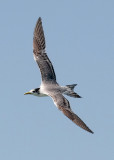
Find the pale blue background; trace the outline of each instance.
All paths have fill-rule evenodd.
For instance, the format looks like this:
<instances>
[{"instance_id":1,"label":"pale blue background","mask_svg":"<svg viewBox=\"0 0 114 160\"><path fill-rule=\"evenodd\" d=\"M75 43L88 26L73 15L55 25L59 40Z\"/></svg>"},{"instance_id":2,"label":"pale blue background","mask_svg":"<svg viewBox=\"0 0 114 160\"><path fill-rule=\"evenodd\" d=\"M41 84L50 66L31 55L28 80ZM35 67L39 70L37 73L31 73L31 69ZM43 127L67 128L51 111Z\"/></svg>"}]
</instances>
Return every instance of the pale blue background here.
<instances>
[{"instance_id":1,"label":"pale blue background","mask_svg":"<svg viewBox=\"0 0 114 160\"><path fill-rule=\"evenodd\" d=\"M112 0L44 0L22 0L18 1L12 0L1 0L0 3L0 82L0 160L71 160L75 159L80 160L114 160L114 1ZM54 65L58 81L62 85L77 83L78 85L75 90L78 93L84 98L80 99L75 99L67 97L73 109L96 134L93 135L79 128L63 115L54 105L51 98L39 98L32 96L24 96L24 92L28 91L39 86L41 79L39 70L33 58L32 49L33 32L37 19L41 15L45 32L47 48L47 52Z\"/></svg>"}]
</instances>

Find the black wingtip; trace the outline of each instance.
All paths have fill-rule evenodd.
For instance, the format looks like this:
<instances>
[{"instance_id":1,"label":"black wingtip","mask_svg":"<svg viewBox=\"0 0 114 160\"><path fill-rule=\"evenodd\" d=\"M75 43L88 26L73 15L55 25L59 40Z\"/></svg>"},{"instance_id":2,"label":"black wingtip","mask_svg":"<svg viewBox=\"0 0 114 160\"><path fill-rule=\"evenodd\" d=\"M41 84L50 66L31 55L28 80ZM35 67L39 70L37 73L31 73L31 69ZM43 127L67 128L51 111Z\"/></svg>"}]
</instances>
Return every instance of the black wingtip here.
<instances>
[{"instance_id":1,"label":"black wingtip","mask_svg":"<svg viewBox=\"0 0 114 160\"><path fill-rule=\"evenodd\" d=\"M37 21L37 23L42 23L42 18L40 16Z\"/></svg>"},{"instance_id":2,"label":"black wingtip","mask_svg":"<svg viewBox=\"0 0 114 160\"><path fill-rule=\"evenodd\" d=\"M93 134L95 133L91 130L88 131Z\"/></svg>"},{"instance_id":3,"label":"black wingtip","mask_svg":"<svg viewBox=\"0 0 114 160\"><path fill-rule=\"evenodd\" d=\"M40 18L39 16L38 20L42 20L41 16Z\"/></svg>"}]
</instances>

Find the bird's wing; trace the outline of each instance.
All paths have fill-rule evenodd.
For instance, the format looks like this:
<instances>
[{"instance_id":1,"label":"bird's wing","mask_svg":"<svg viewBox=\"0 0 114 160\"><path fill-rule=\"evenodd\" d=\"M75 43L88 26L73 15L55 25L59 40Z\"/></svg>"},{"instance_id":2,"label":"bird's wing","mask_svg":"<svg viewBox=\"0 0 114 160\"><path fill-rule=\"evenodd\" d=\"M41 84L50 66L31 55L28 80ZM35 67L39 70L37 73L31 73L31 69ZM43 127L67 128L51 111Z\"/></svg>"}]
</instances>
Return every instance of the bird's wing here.
<instances>
[{"instance_id":1,"label":"bird's wing","mask_svg":"<svg viewBox=\"0 0 114 160\"><path fill-rule=\"evenodd\" d=\"M50 93L50 97L53 99L54 103L58 108L58 109L62 111L64 115L65 115L77 125L87 131L91 133L93 133L93 131L88 128L90 127L87 127L87 125L73 112L70 107L69 101L61 94L53 94L55 95L51 94Z\"/></svg>"},{"instance_id":2,"label":"bird's wing","mask_svg":"<svg viewBox=\"0 0 114 160\"><path fill-rule=\"evenodd\" d=\"M39 66L42 78L42 82L45 82L43 83L48 82L48 83L51 82L51 83L54 82L52 83L56 82L56 77L52 64L47 55L45 52L46 45L45 42L45 38L43 29L42 24L41 18L39 18L36 24L36 26L34 30L33 43L33 48L34 58L38 65Z\"/></svg>"}]
</instances>

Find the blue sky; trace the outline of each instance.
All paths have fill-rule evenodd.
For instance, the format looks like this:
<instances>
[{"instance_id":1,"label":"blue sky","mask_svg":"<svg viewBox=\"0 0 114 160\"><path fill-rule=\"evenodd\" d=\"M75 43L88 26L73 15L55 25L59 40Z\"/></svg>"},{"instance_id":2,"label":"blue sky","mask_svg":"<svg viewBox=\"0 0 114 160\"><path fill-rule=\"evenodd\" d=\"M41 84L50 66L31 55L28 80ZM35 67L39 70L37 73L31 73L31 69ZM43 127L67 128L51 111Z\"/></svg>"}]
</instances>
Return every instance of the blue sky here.
<instances>
[{"instance_id":1,"label":"blue sky","mask_svg":"<svg viewBox=\"0 0 114 160\"><path fill-rule=\"evenodd\" d=\"M68 1L62 0L54 1L50 0L14 1L15 0L5 1L0 1L0 51L1 55L0 62L0 71L1 75L0 80L0 95L1 99L0 104L0 160L26 160L36 159L45 160L53 160L63 159L67 160L72 159L84 159L91 160L101 159L105 160L109 159L112 160L114 156L114 71L114 0L98 0L94 1L88 0L74 0ZM74 112L95 132L93 135L79 128L63 115L54 105L51 98L39 98L32 96L24 96L24 92L40 86L41 79L39 70L33 58L32 49L33 31L37 20L39 16L41 16L45 33L47 49L47 53L54 66L57 77L58 83L62 85L77 83L78 85L75 89L76 92L84 98L80 99L74 99L70 97L67 97Z\"/></svg>"}]
</instances>

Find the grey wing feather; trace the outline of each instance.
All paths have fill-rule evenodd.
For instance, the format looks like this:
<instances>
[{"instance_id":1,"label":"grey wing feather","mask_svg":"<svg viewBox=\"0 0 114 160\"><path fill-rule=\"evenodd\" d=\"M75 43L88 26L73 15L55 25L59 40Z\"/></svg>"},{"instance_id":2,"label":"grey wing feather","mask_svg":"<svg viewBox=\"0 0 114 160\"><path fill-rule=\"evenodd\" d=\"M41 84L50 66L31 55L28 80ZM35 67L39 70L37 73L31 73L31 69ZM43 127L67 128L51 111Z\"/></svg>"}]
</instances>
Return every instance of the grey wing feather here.
<instances>
[{"instance_id":1,"label":"grey wing feather","mask_svg":"<svg viewBox=\"0 0 114 160\"><path fill-rule=\"evenodd\" d=\"M63 112L63 114L69 118L71 120L77 125L87 131L91 133L93 133L93 131L89 129L89 128L76 114L71 110L69 102L62 94L58 94L54 95L51 95L52 99L53 99L54 103L58 108L59 109Z\"/></svg>"},{"instance_id":2,"label":"grey wing feather","mask_svg":"<svg viewBox=\"0 0 114 160\"><path fill-rule=\"evenodd\" d=\"M34 58L38 65L39 66L42 78L42 81L45 82L56 82L56 77L52 64L47 55L45 52L46 45L45 42L45 38L43 29L42 24L41 18L39 18L36 24L35 30L34 31L33 44L33 48Z\"/></svg>"},{"instance_id":3,"label":"grey wing feather","mask_svg":"<svg viewBox=\"0 0 114 160\"><path fill-rule=\"evenodd\" d=\"M45 51L46 46L45 41L44 31L43 30L41 18L39 18L36 24L36 26L34 30L33 45L34 50L39 53L43 51Z\"/></svg>"}]
</instances>

